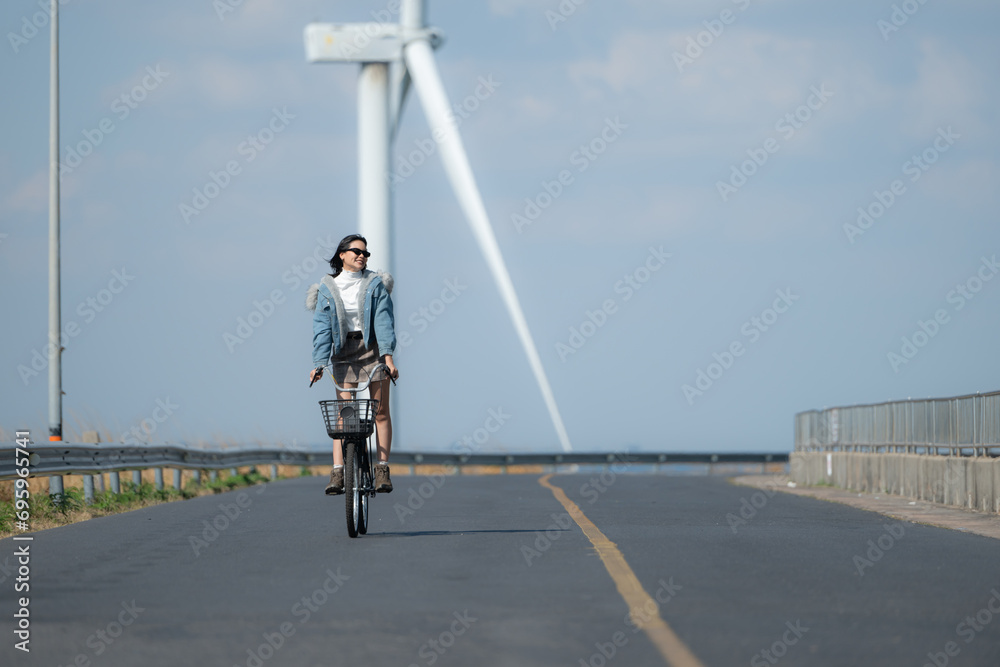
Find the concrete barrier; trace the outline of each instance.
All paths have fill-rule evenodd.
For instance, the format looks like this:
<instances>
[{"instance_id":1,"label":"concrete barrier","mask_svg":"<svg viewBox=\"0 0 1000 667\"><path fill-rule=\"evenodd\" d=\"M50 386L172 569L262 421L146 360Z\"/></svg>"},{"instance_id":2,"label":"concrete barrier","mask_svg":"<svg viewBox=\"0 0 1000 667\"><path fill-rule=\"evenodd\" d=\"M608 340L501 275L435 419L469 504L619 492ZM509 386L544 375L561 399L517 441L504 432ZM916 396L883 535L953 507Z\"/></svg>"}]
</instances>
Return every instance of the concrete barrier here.
<instances>
[{"instance_id":1,"label":"concrete barrier","mask_svg":"<svg viewBox=\"0 0 1000 667\"><path fill-rule=\"evenodd\" d=\"M1000 462L994 462L992 479L993 481L993 498L992 503L993 511L1000 514Z\"/></svg>"},{"instance_id":2,"label":"concrete barrier","mask_svg":"<svg viewBox=\"0 0 1000 667\"><path fill-rule=\"evenodd\" d=\"M806 485L827 484L859 492L891 494L1000 515L1000 458L978 457L960 457L889 453L815 452L792 452L790 459L790 475L793 482Z\"/></svg>"}]
</instances>

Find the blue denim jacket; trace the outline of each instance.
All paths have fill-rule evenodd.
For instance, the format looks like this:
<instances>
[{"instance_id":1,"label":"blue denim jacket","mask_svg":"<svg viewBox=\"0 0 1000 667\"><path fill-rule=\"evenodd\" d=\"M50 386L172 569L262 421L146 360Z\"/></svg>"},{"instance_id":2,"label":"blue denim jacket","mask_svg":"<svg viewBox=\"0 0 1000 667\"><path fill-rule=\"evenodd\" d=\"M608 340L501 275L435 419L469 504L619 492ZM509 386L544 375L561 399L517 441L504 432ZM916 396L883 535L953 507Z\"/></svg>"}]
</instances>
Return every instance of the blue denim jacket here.
<instances>
[{"instance_id":1,"label":"blue denim jacket","mask_svg":"<svg viewBox=\"0 0 1000 667\"><path fill-rule=\"evenodd\" d=\"M313 312L313 367L325 366L342 350L347 332L345 326L346 314L339 290L332 276L326 274L321 282L311 286L307 292L306 307ZM380 356L393 354L396 344L393 309L390 295L393 287L393 278L387 273L370 271L366 269L363 273L359 293L364 295L363 310L361 319L364 346L368 347L373 331Z\"/></svg>"}]
</instances>

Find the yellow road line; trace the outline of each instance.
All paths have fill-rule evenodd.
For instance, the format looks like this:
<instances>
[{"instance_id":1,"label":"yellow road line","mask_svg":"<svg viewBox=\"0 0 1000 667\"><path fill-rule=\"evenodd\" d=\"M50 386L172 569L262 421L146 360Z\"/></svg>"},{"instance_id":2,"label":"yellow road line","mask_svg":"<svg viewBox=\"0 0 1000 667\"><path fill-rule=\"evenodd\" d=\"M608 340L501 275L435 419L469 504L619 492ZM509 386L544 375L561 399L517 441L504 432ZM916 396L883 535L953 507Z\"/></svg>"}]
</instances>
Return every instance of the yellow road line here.
<instances>
[{"instance_id":1,"label":"yellow road line","mask_svg":"<svg viewBox=\"0 0 1000 667\"><path fill-rule=\"evenodd\" d=\"M617 548L565 493L562 489L550 483L551 473L540 478L538 483L549 489L583 531L593 545L630 610L633 622L645 632L667 663L674 667L704 667L659 614L659 606L644 589L622 554ZM649 609L656 609L656 614L649 613Z\"/></svg>"}]
</instances>

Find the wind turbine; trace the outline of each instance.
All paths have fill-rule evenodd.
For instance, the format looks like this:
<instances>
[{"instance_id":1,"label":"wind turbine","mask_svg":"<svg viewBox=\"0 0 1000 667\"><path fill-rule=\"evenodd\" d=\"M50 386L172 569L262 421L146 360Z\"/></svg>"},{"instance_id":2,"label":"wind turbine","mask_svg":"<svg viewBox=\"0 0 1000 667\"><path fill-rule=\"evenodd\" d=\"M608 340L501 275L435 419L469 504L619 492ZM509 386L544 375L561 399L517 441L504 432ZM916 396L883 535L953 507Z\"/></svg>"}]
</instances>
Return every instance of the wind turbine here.
<instances>
[{"instance_id":1,"label":"wind turbine","mask_svg":"<svg viewBox=\"0 0 1000 667\"><path fill-rule=\"evenodd\" d=\"M359 226L361 234L380 249L385 248L384 260L374 264L375 268L391 270L394 256L392 249L392 196L390 178L390 151L411 80L437 144L449 180L499 290L535 377L564 452L572 449L549 383L498 245L459 134L432 52L442 41L441 32L425 25L424 0L402 0L399 24L380 22L335 24L311 23L305 29L306 54L309 62L355 62L361 65L358 83Z\"/></svg>"}]
</instances>

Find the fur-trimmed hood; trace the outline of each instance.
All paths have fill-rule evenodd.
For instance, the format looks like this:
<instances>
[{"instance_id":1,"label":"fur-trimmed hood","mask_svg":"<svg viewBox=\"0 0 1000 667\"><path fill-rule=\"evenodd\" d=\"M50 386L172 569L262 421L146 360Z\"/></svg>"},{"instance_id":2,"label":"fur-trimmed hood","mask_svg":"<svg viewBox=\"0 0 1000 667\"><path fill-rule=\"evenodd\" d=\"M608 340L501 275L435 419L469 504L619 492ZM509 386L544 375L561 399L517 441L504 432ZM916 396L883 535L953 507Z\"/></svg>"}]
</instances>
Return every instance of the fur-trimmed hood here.
<instances>
[{"instance_id":1,"label":"fur-trimmed hood","mask_svg":"<svg viewBox=\"0 0 1000 667\"><path fill-rule=\"evenodd\" d=\"M375 277L379 278L388 293L391 294L394 284L394 279L388 272L378 271L370 271L365 269L362 279L365 283L364 290L360 293L365 294L371 282ZM318 301L320 283L315 283L308 288L307 292L305 305L308 310L314 311L317 305ZM328 274L321 281L331 293L334 293L333 283L334 278Z\"/></svg>"}]
</instances>

